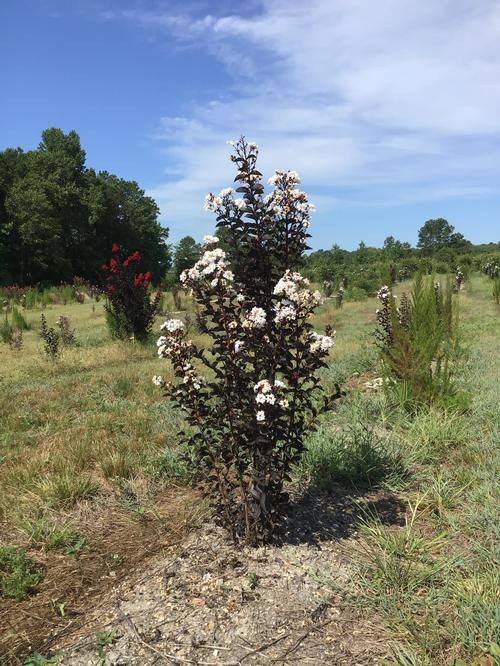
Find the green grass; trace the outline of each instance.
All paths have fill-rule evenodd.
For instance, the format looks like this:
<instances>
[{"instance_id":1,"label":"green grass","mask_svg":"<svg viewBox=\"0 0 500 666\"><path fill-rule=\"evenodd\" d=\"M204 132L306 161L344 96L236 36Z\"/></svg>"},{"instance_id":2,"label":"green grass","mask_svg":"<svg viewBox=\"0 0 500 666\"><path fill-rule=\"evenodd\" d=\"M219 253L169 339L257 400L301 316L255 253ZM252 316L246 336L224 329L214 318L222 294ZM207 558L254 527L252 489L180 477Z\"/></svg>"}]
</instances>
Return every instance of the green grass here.
<instances>
[{"instance_id":1,"label":"green grass","mask_svg":"<svg viewBox=\"0 0 500 666\"><path fill-rule=\"evenodd\" d=\"M411 473L400 495L410 503L405 527L388 527L376 516L366 516L360 528L360 551L351 554L351 581L343 589L345 604L371 607L381 613L396 639L392 663L402 666L439 664L456 666L498 664L500 655L500 581L498 565L500 553L500 495L498 486L500 429L500 403L498 399L498 383L500 376L500 313L491 299L487 280L475 278L461 297L462 335L467 351L456 370L456 382L471 396L469 410L423 409L412 416L398 411L389 412L383 426L397 441ZM387 413L382 402L378 406L381 415Z\"/></svg>"},{"instance_id":2,"label":"green grass","mask_svg":"<svg viewBox=\"0 0 500 666\"><path fill-rule=\"evenodd\" d=\"M307 449L295 472L296 477L303 485L321 490L329 490L336 485L341 484L348 486L373 488L378 487L397 487L407 474L403 458L390 438L381 436L368 426L361 423L354 423L343 428L326 423L307 441Z\"/></svg>"}]
</instances>

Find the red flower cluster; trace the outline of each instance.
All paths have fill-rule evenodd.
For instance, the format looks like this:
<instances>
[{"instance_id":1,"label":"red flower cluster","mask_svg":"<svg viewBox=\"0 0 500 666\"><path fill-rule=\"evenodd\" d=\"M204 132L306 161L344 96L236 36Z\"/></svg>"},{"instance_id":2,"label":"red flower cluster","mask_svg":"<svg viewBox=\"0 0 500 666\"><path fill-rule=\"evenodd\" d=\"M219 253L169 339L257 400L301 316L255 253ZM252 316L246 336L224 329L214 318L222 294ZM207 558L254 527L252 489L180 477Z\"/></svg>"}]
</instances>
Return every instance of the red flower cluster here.
<instances>
[{"instance_id":1,"label":"red flower cluster","mask_svg":"<svg viewBox=\"0 0 500 666\"><path fill-rule=\"evenodd\" d=\"M137 286L141 285L145 287L145 288L149 287L151 277L151 273L150 272L146 272L145 274L141 273L136 277L134 281L134 285Z\"/></svg>"}]
</instances>

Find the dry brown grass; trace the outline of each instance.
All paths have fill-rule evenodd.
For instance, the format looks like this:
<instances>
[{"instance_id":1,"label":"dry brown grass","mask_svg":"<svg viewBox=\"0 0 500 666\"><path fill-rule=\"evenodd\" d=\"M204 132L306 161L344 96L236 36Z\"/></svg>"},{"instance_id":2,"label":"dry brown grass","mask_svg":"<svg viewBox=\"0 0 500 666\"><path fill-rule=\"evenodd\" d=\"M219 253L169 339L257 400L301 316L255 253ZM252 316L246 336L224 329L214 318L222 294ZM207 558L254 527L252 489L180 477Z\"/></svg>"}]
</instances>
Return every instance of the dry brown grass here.
<instances>
[{"instance_id":1,"label":"dry brown grass","mask_svg":"<svg viewBox=\"0 0 500 666\"><path fill-rule=\"evenodd\" d=\"M137 567L146 568L145 561L182 541L201 515L199 499L194 491L173 486L159 495L151 509L137 518L119 510L111 502L83 503L67 517L75 528L85 534L86 546L76 558L54 551L40 550L36 551L36 561L44 572L44 577L35 594L19 602L9 599L0 601L0 624L2 631L0 638L0 660L10 664L34 652L47 653L55 642L76 631L85 623L86 612L97 604L100 597L126 577L132 576Z\"/></svg>"}]
</instances>

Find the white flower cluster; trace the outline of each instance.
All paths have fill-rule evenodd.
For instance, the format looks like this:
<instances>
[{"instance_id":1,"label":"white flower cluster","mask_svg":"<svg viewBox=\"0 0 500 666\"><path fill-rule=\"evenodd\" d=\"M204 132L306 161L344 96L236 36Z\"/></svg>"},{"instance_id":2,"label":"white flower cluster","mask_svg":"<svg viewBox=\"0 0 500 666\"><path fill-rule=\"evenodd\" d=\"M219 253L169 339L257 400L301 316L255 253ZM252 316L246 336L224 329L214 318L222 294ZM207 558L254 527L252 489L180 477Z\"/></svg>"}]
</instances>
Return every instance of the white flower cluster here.
<instances>
[{"instance_id":1,"label":"white flower cluster","mask_svg":"<svg viewBox=\"0 0 500 666\"><path fill-rule=\"evenodd\" d=\"M225 188L217 195L210 193L205 196L204 209L210 212L219 212L223 206L226 212L230 211L230 210L241 213L247 208L247 204L243 198L233 198L234 189L230 188ZM212 236L209 238L217 238Z\"/></svg>"},{"instance_id":2,"label":"white flower cluster","mask_svg":"<svg viewBox=\"0 0 500 666\"><path fill-rule=\"evenodd\" d=\"M183 379L183 383L190 386L196 390L200 390L203 380L200 376L197 375L191 365L192 364L187 364L183 369L185 372Z\"/></svg>"},{"instance_id":3,"label":"white flower cluster","mask_svg":"<svg viewBox=\"0 0 500 666\"><path fill-rule=\"evenodd\" d=\"M274 321L280 324L286 321L294 321L297 317L297 310L290 301L283 300L274 307L275 313Z\"/></svg>"},{"instance_id":4,"label":"white flower cluster","mask_svg":"<svg viewBox=\"0 0 500 666\"><path fill-rule=\"evenodd\" d=\"M157 341L157 350L159 358L171 358L179 355L194 346L191 340L184 340L185 327L183 321L176 319L168 319L159 328L167 334L161 335Z\"/></svg>"},{"instance_id":5,"label":"white flower cluster","mask_svg":"<svg viewBox=\"0 0 500 666\"><path fill-rule=\"evenodd\" d=\"M229 265L227 261L225 252L220 248L216 248L212 250L205 250L202 254L200 258L193 267L182 272L179 280L184 284L192 287L196 284L208 286L213 289L221 284L225 285L234 281L234 275L229 269Z\"/></svg>"},{"instance_id":6,"label":"white flower cluster","mask_svg":"<svg viewBox=\"0 0 500 666\"><path fill-rule=\"evenodd\" d=\"M275 186L279 181L287 182L293 184L300 184L300 176L295 170L291 170L286 172L282 170L276 170L274 174L268 179L268 185Z\"/></svg>"},{"instance_id":7,"label":"white flower cluster","mask_svg":"<svg viewBox=\"0 0 500 666\"><path fill-rule=\"evenodd\" d=\"M377 298L383 303L387 303L389 299L390 293L389 286L385 285L378 290L377 294Z\"/></svg>"},{"instance_id":8,"label":"white flower cluster","mask_svg":"<svg viewBox=\"0 0 500 666\"><path fill-rule=\"evenodd\" d=\"M204 205L204 209L208 211L213 212L217 211L222 205L226 203L234 192L233 188L225 188L220 192L218 196L211 193L207 194L205 198Z\"/></svg>"},{"instance_id":9,"label":"white flower cluster","mask_svg":"<svg viewBox=\"0 0 500 666\"><path fill-rule=\"evenodd\" d=\"M242 326L247 329L259 329L263 328L266 324L266 315L265 311L261 308L257 307L253 307L246 315L243 320Z\"/></svg>"},{"instance_id":10,"label":"white flower cluster","mask_svg":"<svg viewBox=\"0 0 500 666\"><path fill-rule=\"evenodd\" d=\"M250 150L255 151L253 152L258 151L258 145L254 142L249 142L247 145ZM232 140L228 140L227 139L226 144L231 146L234 147L239 142Z\"/></svg>"},{"instance_id":11,"label":"white flower cluster","mask_svg":"<svg viewBox=\"0 0 500 666\"><path fill-rule=\"evenodd\" d=\"M285 172L278 169L268 181L269 184L275 187L275 190L266 196L264 200L268 207L269 214L276 219L286 218L300 224L303 229L307 229L310 226L309 219L310 214L315 210L315 206L307 201L307 195L296 188L295 185L300 183L300 177L296 171L291 171Z\"/></svg>"},{"instance_id":12,"label":"white flower cluster","mask_svg":"<svg viewBox=\"0 0 500 666\"><path fill-rule=\"evenodd\" d=\"M175 333L179 331L183 331L185 327L183 321L178 319L169 319L160 325L160 330L165 331L169 333Z\"/></svg>"},{"instance_id":13,"label":"white flower cluster","mask_svg":"<svg viewBox=\"0 0 500 666\"><path fill-rule=\"evenodd\" d=\"M219 238L217 236L209 235L205 235L203 239L204 245L205 247L217 244L219 242Z\"/></svg>"},{"instance_id":14,"label":"white flower cluster","mask_svg":"<svg viewBox=\"0 0 500 666\"><path fill-rule=\"evenodd\" d=\"M294 301L300 289L309 285L309 279L302 277L299 273L287 270L283 276L275 286L273 293L276 295L285 295L290 301Z\"/></svg>"},{"instance_id":15,"label":"white flower cluster","mask_svg":"<svg viewBox=\"0 0 500 666\"><path fill-rule=\"evenodd\" d=\"M275 320L278 324L284 321L293 321L300 314L306 313L322 303L323 299L319 291L312 292L306 288L309 284L309 281L298 273L287 270L283 277L277 283L273 291L274 295L286 297L275 306Z\"/></svg>"},{"instance_id":16,"label":"white flower cluster","mask_svg":"<svg viewBox=\"0 0 500 666\"><path fill-rule=\"evenodd\" d=\"M283 409L287 409L289 405L287 398L280 398L280 392L287 387L281 380L275 380L273 384L265 378L254 385L255 399L256 404L260 407L263 407L267 405L277 405ZM265 421L266 415L265 411L262 409L258 409L256 413L256 418L259 423Z\"/></svg>"},{"instance_id":17,"label":"white flower cluster","mask_svg":"<svg viewBox=\"0 0 500 666\"><path fill-rule=\"evenodd\" d=\"M160 376L156 376L155 374L152 379L153 384L154 384L157 386L162 386L164 382L163 378Z\"/></svg>"},{"instance_id":18,"label":"white flower cluster","mask_svg":"<svg viewBox=\"0 0 500 666\"><path fill-rule=\"evenodd\" d=\"M319 334L315 332L310 332L310 337L311 342L310 347L311 353L320 355L327 354L330 348L334 345L334 341L332 337L324 335Z\"/></svg>"}]
</instances>

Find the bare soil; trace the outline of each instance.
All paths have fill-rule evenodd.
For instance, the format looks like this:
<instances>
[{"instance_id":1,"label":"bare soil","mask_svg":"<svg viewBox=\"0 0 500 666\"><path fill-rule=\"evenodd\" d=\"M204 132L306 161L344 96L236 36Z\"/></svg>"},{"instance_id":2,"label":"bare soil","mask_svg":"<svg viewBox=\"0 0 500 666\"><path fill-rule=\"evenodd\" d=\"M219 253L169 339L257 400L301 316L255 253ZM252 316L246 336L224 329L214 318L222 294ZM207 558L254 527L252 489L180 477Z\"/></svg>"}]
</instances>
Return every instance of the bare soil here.
<instances>
[{"instance_id":1,"label":"bare soil","mask_svg":"<svg viewBox=\"0 0 500 666\"><path fill-rule=\"evenodd\" d=\"M380 494L354 496L339 492L328 495L306 497L294 505L281 544L255 549L235 547L224 530L210 522L191 533L183 543L171 546L162 556L143 563L140 570L101 596L98 605L87 612L84 625L52 644L53 650L62 650L64 666L149 666L153 664L215 666L285 664L362 666L379 663L388 654L390 637L376 613L345 607L334 590L348 575L349 554L357 547L356 519L362 508L374 511L388 524L402 521L402 509L395 500Z\"/></svg>"}]
</instances>

